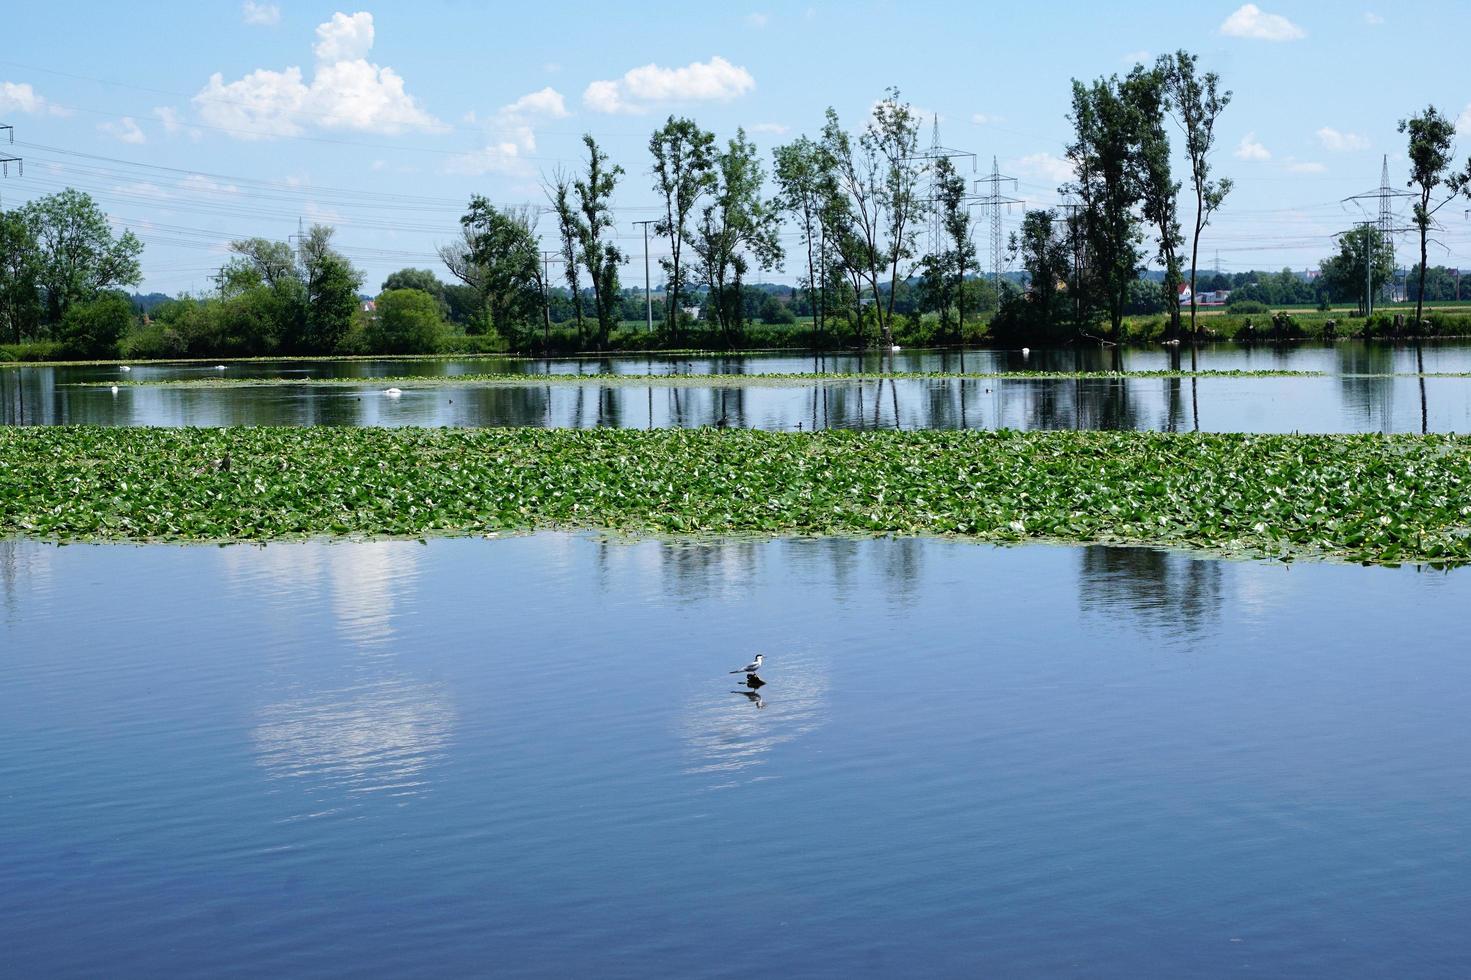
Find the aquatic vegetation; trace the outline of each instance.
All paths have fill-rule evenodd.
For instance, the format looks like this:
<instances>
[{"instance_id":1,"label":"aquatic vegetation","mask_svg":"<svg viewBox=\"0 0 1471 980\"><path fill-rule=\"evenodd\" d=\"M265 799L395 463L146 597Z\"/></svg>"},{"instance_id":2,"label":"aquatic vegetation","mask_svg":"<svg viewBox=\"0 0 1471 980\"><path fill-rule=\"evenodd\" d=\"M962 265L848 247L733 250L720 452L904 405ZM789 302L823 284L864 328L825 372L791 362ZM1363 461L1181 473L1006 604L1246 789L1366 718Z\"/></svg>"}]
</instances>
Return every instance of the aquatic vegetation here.
<instances>
[{"instance_id":1,"label":"aquatic vegetation","mask_svg":"<svg viewBox=\"0 0 1471 980\"><path fill-rule=\"evenodd\" d=\"M1239 370L1195 371L1146 370L1130 371L1057 372L1049 371L971 372L890 372L886 373L816 372L716 374L509 373L430 376L243 378L222 377L124 381L85 382L82 386L102 386L200 388L228 387L377 386L392 385L402 387L584 385L654 387L775 387L821 383L844 384L885 381L968 380L1106 380L1186 378L1323 377L1323 372L1276 370Z\"/></svg>"},{"instance_id":2,"label":"aquatic vegetation","mask_svg":"<svg viewBox=\"0 0 1471 980\"><path fill-rule=\"evenodd\" d=\"M1471 438L1452 436L1174 434L1090 431L954 431L789 433L715 430L361 429L295 428L154 429L89 427L0 429L0 534L67 540L266 540L304 536L472 534L548 527L605 529L640 533L832 535L953 535L985 540L1135 543L1284 558L1323 557L1362 562L1471 562Z\"/></svg>"}]
</instances>

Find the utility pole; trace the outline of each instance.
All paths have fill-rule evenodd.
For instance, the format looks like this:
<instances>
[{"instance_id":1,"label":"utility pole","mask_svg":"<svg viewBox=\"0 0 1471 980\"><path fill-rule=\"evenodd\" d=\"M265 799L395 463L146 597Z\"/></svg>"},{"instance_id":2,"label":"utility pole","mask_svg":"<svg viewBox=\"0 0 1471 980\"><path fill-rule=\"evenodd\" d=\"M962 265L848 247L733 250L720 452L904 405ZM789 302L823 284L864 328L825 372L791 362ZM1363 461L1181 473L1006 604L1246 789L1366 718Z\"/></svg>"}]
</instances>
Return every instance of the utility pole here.
<instances>
[{"instance_id":1,"label":"utility pole","mask_svg":"<svg viewBox=\"0 0 1471 980\"><path fill-rule=\"evenodd\" d=\"M1362 208L1370 202L1377 202L1377 219L1373 224L1381 237L1381 245L1387 245L1392 251L1394 247L1394 236L1412 230L1407 227L1397 227L1397 218L1394 212L1394 200L1400 198L1410 198L1414 196L1411 192L1393 187L1390 183L1387 157L1387 153L1382 159L1381 182L1378 188L1343 199L1343 203L1354 202ZM1393 276L1389 285L1391 300L1393 297ZM1390 262L1392 269L1394 264L1392 256Z\"/></svg>"},{"instance_id":2,"label":"utility pole","mask_svg":"<svg viewBox=\"0 0 1471 980\"><path fill-rule=\"evenodd\" d=\"M298 232L294 235L288 235L288 242L294 242L296 247L297 259L298 266L303 265L302 254L303 245L305 237L303 225L303 221L299 216L298 221Z\"/></svg>"},{"instance_id":3,"label":"utility pole","mask_svg":"<svg viewBox=\"0 0 1471 980\"><path fill-rule=\"evenodd\" d=\"M647 332L652 336L653 328L651 291L648 241L648 225L658 223L653 220L642 220L631 223L642 226L643 230L645 277L645 290L647 321Z\"/></svg>"},{"instance_id":4,"label":"utility pole","mask_svg":"<svg viewBox=\"0 0 1471 980\"><path fill-rule=\"evenodd\" d=\"M989 209L991 225L991 258L993 285L999 301L1001 293L1002 262L1004 251L1004 239L1001 221L1001 209L1004 204L1009 212L1011 205L1025 203L1021 200L1001 195L1002 182L1010 181L1016 191L1016 179L1001 174L995 157L993 157L993 172L975 182L978 193L982 185L988 185L988 192L979 196L977 203Z\"/></svg>"},{"instance_id":5,"label":"utility pole","mask_svg":"<svg viewBox=\"0 0 1471 980\"><path fill-rule=\"evenodd\" d=\"M541 281L543 303L544 325L544 349L549 352L551 322L549 308L549 266L552 261L563 262L564 260L558 251L541 251L543 266L543 275Z\"/></svg>"}]
</instances>

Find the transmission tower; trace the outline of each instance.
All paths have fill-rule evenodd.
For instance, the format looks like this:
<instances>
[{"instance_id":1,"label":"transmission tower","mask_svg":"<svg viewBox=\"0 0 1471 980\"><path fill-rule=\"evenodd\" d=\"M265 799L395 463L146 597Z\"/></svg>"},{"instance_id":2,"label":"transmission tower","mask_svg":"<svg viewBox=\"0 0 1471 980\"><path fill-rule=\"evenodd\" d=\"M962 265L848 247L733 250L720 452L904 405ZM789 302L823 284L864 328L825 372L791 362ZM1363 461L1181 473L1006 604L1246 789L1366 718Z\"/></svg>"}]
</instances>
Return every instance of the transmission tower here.
<instances>
[{"instance_id":1,"label":"transmission tower","mask_svg":"<svg viewBox=\"0 0 1471 980\"><path fill-rule=\"evenodd\" d=\"M9 166L12 162L17 165L19 176L23 176L23 159L0 151L0 177L8 177ZM14 144L14 129L12 125L6 124L0 124L0 136L5 139L6 144Z\"/></svg>"},{"instance_id":2,"label":"transmission tower","mask_svg":"<svg viewBox=\"0 0 1471 980\"><path fill-rule=\"evenodd\" d=\"M991 265L993 284L999 298L1000 294L1005 241L1002 227L1001 210L1004 204L1009 214L1011 205L1025 203L1021 200L1005 196L1001 193L1002 183L1010 181L1015 193L1017 183L1016 178L1003 175L999 172L999 165L993 156L993 169L990 175L981 178L976 181L977 198L976 203L988 209L990 213L991 233ZM985 193L980 193L983 184L987 189Z\"/></svg>"},{"instance_id":3,"label":"transmission tower","mask_svg":"<svg viewBox=\"0 0 1471 980\"><path fill-rule=\"evenodd\" d=\"M1365 222L1375 228L1391 253L1391 266L1395 267L1393 256L1395 248L1395 236L1415 229L1401 225L1401 220L1395 212L1395 200L1415 196L1408 191L1391 186L1386 153L1383 157L1380 186L1376 189L1346 198L1343 203L1353 202L1365 211L1369 202L1377 200L1377 221ZM1395 283L1393 280L1385 285L1392 301L1394 295ZM1399 278L1397 272L1393 279Z\"/></svg>"},{"instance_id":4,"label":"transmission tower","mask_svg":"<svg viewBox=\"0 0 1471 980\"><path fill-rule=\"evenodd\" d=\"M940 252L943 242L942 218L936 205L939 197L938 176L935 169L935 162L941 159L958 159L969 158L973 174L977 167L977 153L948 147L941 145L937 114L932 121L932 138L929 146L910 160L923 161L929 175L929 186L926 201L930 214L928 226L928 255Z\"/></svg>"}]
</instances>

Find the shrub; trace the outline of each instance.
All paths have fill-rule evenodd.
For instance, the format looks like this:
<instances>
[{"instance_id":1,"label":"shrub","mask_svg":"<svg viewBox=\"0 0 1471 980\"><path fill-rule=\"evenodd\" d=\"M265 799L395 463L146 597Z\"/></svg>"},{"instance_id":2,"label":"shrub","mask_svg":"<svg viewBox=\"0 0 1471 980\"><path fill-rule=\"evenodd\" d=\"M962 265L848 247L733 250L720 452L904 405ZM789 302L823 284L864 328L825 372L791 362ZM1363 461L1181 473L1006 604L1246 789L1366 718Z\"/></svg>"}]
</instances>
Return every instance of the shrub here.
<instances>
[{"instance_id":1,"label":"shrub","mask_svg":"<svg viewBox=\"0 0 1471 980\"><path fill-rule=\"evenodd\" d=\"M376 353L413 354L433 353L439 350L444 330L439 307L434 297L418 289L400 289L383 292L378 298L376 313L365 327L369 349Z\"/></svg>"},{"instance_id":2,"label":"shrub","mask_svg":"<svg viewBox=\"0 0 1471 980\"><path fill-rule=\"evenodd\" d=\"M72 304L67 310L58 329L58 338L68 351L82 357L109 357L116 356L120 342L134 323L134 311L127 295L110 291L89 302Z\"/></svg>"},{"instance_id":3,"label":"shrub","mask_svg":"<svg viewBox=\"0 0 1471 980\"><path fill-rule=\"evenodd\" d=\"M1239 315L1257 315L1266 314L1269 309L1266 304L1255 300L1241 300L1229 303L1227 307L1228 313Z\"/></svg>"}]
</instances>

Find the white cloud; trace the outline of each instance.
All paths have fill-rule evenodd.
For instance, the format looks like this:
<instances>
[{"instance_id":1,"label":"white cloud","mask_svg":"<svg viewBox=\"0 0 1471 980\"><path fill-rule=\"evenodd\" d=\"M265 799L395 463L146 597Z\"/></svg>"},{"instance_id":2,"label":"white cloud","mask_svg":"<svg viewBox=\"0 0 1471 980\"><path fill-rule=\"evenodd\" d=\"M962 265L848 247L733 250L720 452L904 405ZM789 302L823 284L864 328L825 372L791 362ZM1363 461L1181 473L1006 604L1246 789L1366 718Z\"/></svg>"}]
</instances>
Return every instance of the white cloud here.
<instances>
[{"instance_id":1,"label":"white cloud","mask_svg":"<svg viewBox=\"0 0 1471 980\"><path fill-rule=\"evenodd\" d=\"M183 124L179 117L177 110L172 107L163 106L153 108L152 113L161 123L167 135L176 135L184 129Z\"/></svg>"},{"instance_id":2,"label":"white cloud","mask_svg":"<svg viewBox=\"0 0 1471 980\"><path fill-rule=\"evenodd\" d=\"M791 127L785 124L773 123L758 123L747 127L750 133L755 133L777 135L784 135L790 131Z\"/></svg>"},{"instance_id":3,"label":"white cloud","mask_svg":"<svg viewBox=\"0 0 1471 980\"><path fill-rule=\"evenodd\" d=\"M29 83L0 82L0 111L33 114L47 114L55 116L67 116L71 114L69 110L50 102L35 91Z\"/></svg>"},{"instance_id":4,"label":"white cloud","mask_svg":"<svg viewBox=\"0 0 1471 980\"><path fill-rule=\"evenodd\" d=\"M293 66L281 71L260 69L227 84L220 73L212 74L207 85L192 100L204 122L229 131L239 139L255 139L299 135L311 127L368 131L392 135L408 130L442 131L445 127L406 92L403 78L388 67L382 67L366 59L375 39L372 15L362 12L349 15L338 13L317 28L317 41L313 48L317 61L310 84L305 81L301 68Z\"/></svg>"},{"instance_id":5,"label":"white cloud","mask_svg":"<svg viewBox=\"0 0 1471 980\"><path fill-rule=\"evenodd\" d=\"M245 0L242 6L242 18L244 23L254 26L276 26L280 21L281 16L279 6L271 3L257 3L252 0Z\"/></svg>"},{"instance_id":6,"label":"white cloud","mask_svg":"<svg viewBox=\"0 0 1471 980\"><path fill-rule=\"evenodd\" d=\"M1076 175L1072 162L1046 152L1042 152L1018 158L1010 164L1011 168L1024 175L1057 183L1061 183L1073 180Z\"/></svg>"},{"instance_id":7,"label":"white cloud","mask_svg":"<svg viewBox=\"0 0 1471 980\"><path fill-rule=\"evenodd\" d=\"M583 104L595 112L637 114L647 112L656 104L681 102L730 101L755 89L755 80L745 68L735 65L716 55L707 62L695 62L680 68L665 68L653 63L629 70L620 79L595 81L588 85L583 94Z\"/></svg>"},{"instance_id":8,"label":"white cloud","mask_svg":"<svg viewBox=\"0 0 1471 980\"><path fill-rule=\"evenodd\" d=\"M1219 27L1220 33L1227 36L1276 42L1298 40L1307 36L1304 30L1281 15L1267 13L1252 3L1247 3L1230 15Z\"/></svg>"},{"instance_id":9,"label":"white cloud","mask_svg":"<svg viewBox=\"0 0 1471 980\"><path fill-rule=\"evenodd\" d=\"M1289 159L1286 165L1286 169L1290 172L1296 174L1318 174L1325 173L1328 169L1324 164L1310 161L1298 161L1293 159Z\"/></svg>"},{"instance_id":10,"label":"white cloud","mask_svg":"<svg viewBox=\"0 0 1471 980\"><path fill-rule=\"evenodd\" d=\"M769 16L761 12L753 12L745 18L747 25L756 29L763 29L769 24Z\"/></svg>"},{"instance_id":11,"label":"white cloud","mask_svg":"<svg viewBox=\"0 0 1471 980\"><path fill-rule=\"evenodd\" d=\"M1319 141L1329 152L1347 152L1368 149L1371 144L1366 136L1350 132L1341 132L1330 127L1322 127L1315 133Z\"/></svg>"},{"instance_id":12,"label":"white cloud","mask_svg":"<svg viewBox=\"0 0 1471 980\"><path fill-rule=\"evenodd\" d=\"M105 122L98 125L99 130L112 136L121 142L131 144L141 144L146 143L146 136L133 117L126 116L115 122Z\"/></svg>"},{"instance_id":13,"label":"white cloud","mask_svg":"<svg viewBox=\"0 0 1471 980\"><path fill-rule=\"evenodd\" d=\"M1271 152L1257 140L1255 132L1250 132L1244 136L1233 154L1238 159L1250 161L1265 161L1271 159Z\"/></svg>"},{"instance_id":14,"label":"white cloud","mask_svg":"<svg viewBox=\"0 0 1471 980\"><path fill-rule=\"evenodd\" d=\"M1370 26L1378 26L1384 24L1384 18L1376 13L1366 11L1363 15L1364 23Z\"/></svg>"},{"instance_id":15,"label":"white cloud","mask_svg":"<svg viewBox=\"0 0 1471 980\"><path fill-rule=\"evenodd\" d=\"M971 122L975 125L985 125L998 124L1005 121L1005 117L997 115L981 113L974 113L971 117Z\"/></svg>"},{"instance_id":16,"label":"white cloud","mask_svg":"<svg viewBox=\"0 0 1471 980\"><path fill-rule=\"evenodd\" d=\"M474 175L491 173L525 177L532 169L526 157L536 151L535 121L540 118L562 118L569 115L563 95L550 86L523 96L499 109L488 125L492 137L485 147L475 151L455 156L448 161L446 169L452 173ZM473 111L468 118L473 122L475 118Z\"/></svg>"}]
</instances>

